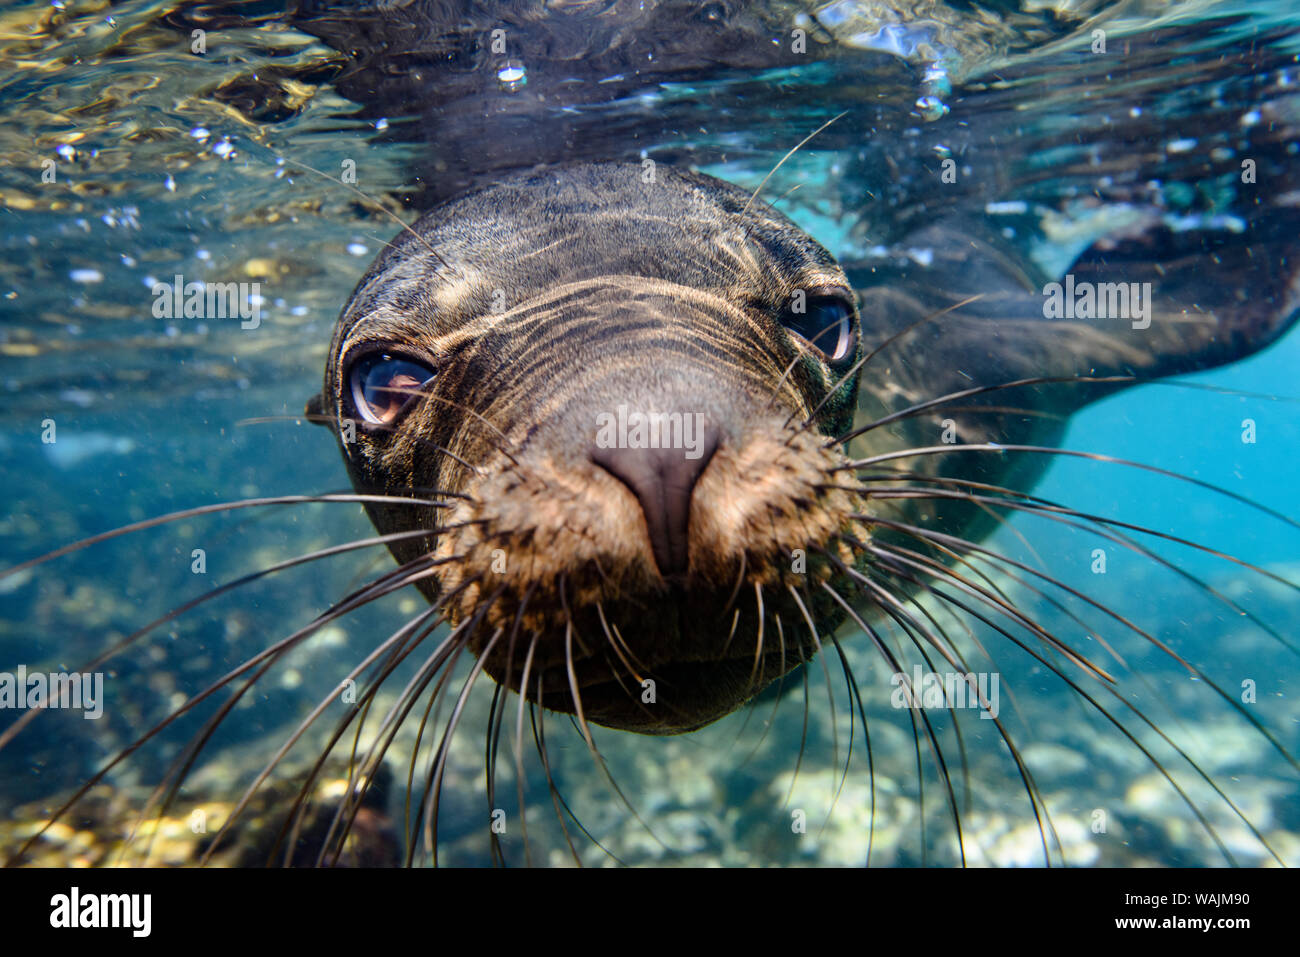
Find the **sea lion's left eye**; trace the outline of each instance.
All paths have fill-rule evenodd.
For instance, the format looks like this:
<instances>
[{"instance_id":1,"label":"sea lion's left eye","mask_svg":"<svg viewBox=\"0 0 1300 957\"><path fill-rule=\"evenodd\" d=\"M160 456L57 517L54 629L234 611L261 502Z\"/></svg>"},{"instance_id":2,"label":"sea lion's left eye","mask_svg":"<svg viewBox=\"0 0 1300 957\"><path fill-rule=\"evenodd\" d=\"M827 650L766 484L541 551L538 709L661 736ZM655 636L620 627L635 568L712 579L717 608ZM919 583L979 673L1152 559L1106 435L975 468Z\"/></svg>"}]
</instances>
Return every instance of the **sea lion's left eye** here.
<instances>
[{"instance_id":1,"label":"sea lion's left eye","mask_svg":"<svg viewBox=\"0 0 1300 957\"><path fill-rule=\"evenodd\" d=\"M832 363L842 363L852 358L857 352L856 332L853 322L853 306L844 297L834 295L807 296L801 312L794 307L787 308L782 320L787 329L795 333L819 350Z\"/></svg>"},{"instance_id":2,"label":"sea lion's left eye","mask_svg":"<svg viewBox=\"0 0 1300 957\"><path fill-rule=\"evenodd\" d=\"M421 390L434 376L434 371L422 364L407 358L380 352L354 363L350 373L352 399L362 418L373 424L386 425L392 424Z\"/></svg>"}]
</instances>

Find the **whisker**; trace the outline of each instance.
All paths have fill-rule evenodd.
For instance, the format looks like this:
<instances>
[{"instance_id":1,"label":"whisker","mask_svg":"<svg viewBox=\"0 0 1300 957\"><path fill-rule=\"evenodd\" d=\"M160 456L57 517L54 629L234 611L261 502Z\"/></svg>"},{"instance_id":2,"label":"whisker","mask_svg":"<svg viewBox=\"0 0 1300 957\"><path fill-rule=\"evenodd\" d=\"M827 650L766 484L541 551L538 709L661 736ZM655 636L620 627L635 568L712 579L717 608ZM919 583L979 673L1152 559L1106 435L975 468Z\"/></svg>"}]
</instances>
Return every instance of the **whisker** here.
<instances>
[{"instance_id":1,"label":"whisker","mask_svg":"<svg viewBox=\"0 0 1300 957\"><path fill-rule=\"evenodd\" d=\"M347 794L337 807L316 859L316 866L322 866L332 841L353 794L357 794L358 806L374 775L356 761L361 735L372 706L387 679L429 633L441 623L441 619L406 644L398 645L392 649L358 702L359 708L347 712L339 722L306 778L291 813L282 827L275 846L277 848L289 837L286 853L286 864L291 856L307 798L334 747L359 713L348 763ZM449 651L458 652L460 645L457 640L460 628L448 635L428 660L441 662ZM439 598L434 607L441 609L462 590L477 581L476 577L463 583L451 592ZM409 820L410 790L408 786L406 815ZM394 711L404 700L400 694ZM346 838L346 829L339 838L342 843Z\"/></svg>"},{"instance_id":2,"label":"whisker","mask_svg":"<svg viewBox=\"0 0 1300 957\"><path fill-rule=\"evenodd\" d=\"M577 679L574 663L572 644L576 631L566 604L565 647L566 667L570 691L574 704L574 712L570 717L574 719L591 755L611 788L628 810L649 835L666 850L671 850L647 824L642 816L631 803L615 780L606 763L594 742L582 703L580 688Z\"/></svg>"},{"instance_id":3,"label":"whisker","mask_svg":"<svg viewBox=\"0 0 1300 957\"><path fill-rule=\"evenodd\" d=\"M49 817L5 865L9 866L19 860L45 832L115 767L180 718L231 682L268 659L297 644L330 622L360 606L401 588L430 573L425 569L415 568L406 571L406 575L395 584L388 584L376 591L374 584L347 597L303 628L256 654L211 684L197 695L192 696L169 715L132 743L118 752L116 756L87 781Z\"/></svg>"},{"instance_id":4,"label":"whisker","mask_svg":"<svg viewBox=\"0 0 1300 957\"><path fill-rule=\"evenodd\" d=\"M761 677L760 667L764 643L765 621L763 596L761 583L756 581L754 585L756 598L756 606L758 621L754 659L749 680L751 688L759 688ZM755 681L757 676L760 681Z\"/></svg>"},{"instance_id":5,"label":"whisker","mask_svg":"<svg viewBox=\"0 0 1300 957\"><path fill-rule=\"evenodd\" d=\"M331 493L324 495L296 495L256 498L196 507L182 510L128 524L115 529L82 539L0 571L0 580L66 555L124 535L199 516L256 507L325 502L388 504L400 504L438 508L451 507L445 502L399 496ZM453 495L460 498L469 498L463 495Z\"/></svg>"},{"instance_id":6,"label":"whisker","mask_svg":"<svg viewBox=\"0 0 1300 957\"><path fill-rule=\"evenodd\" d=\"M438 606L432 606L402 627L369 654L321 701L313 709L275 753L272 758L245 791L212 840L199 863L206 863L233 823L247 806L258 789L327 707L335 701L357 676L385 652L414 634L439 612ZM190 761L197 757L197 748ZM177 783L184 778L183 773Z\"/></svg>"},{"instance_id":7,"label":"whisker","mask_svg":"<svg viewBox=\"0 0 1300 957\"><path fill-rule=\"evenodd\" d=\"M526 812L524 794L523 739L523 717L526 700L526 692L537 645L540 635L534 631L531 638L520 679L516 723L515 757L517 789L526 866L532 867L531 854L527 834Z\"/></svg>"},{"instance_id":8,"label":"whisker","mask_svg":"<svg viewBox=\"0 0 1300 957\"><path fill-rule=\"evenodd\" d=\"M895 673L902 675L902 680L910 690L911 683L894 653L884 642L876 630L825 581L820 585L849 615L854 621L871 639L873 644L894 669ZM962 866L966 865L964 843L961 839L960 816L942 752L928 715L922 710L920 714L932 750L945 778L949 780L948 787L952 813L957 830ZM918 800L922 807L920 819L923 861L926 847L923 802L923 779L918 740L917 761L917 776ZM917 709L908 709L915 730Z\"/></svg>"},{"instance_id":9,"label":"whisker","mask_svg":"<svg viewBox=\"0 0 1300 957\"><path fill-rule=\"evenodd\" d=\"M797 144L782 157L763 179L739 214L742 219L747 215L751 207L766 184L785 162L798 152L801 148L834 123L847 114L850 110L845 110L828 120Z\"/></svg>"},{"instance_id":10,"label":"whisker","mask_svg":"<svg viewBox=\"0 0 1300 957\"><path fill-rule=\"evenodd\" d=\"M1159 639L1120 616L1098 605L1101 610L1108 612L1122 624L1130 628L1188 671L1192 675L1203 682L1255 728L1289 764L1300 771L1300 760L1293 756L1269 729L1237 700L1201 669L1180 655ZM1098 604L1084 595L1073 591L1067 587L1025 566L1016 564L1004 556L995 556L1010 564L1014 564L1026 572L1054 583L1090 604ZM923 537L941 537L947 539L952 537L917 527L882 521L879 524L893 524ZM965 542L967 547L980 551L987 551ZM1214 597L1220 597L1216 591L1205 586ZM1073 658L1073 653L1066 651L1066 657ZM1151 555L1153 559L1160 561L1159 556ZM1223 597L1224 602L1231 602ZM1123 661L1116 654L1117 660Z\"/></svg>"},{"instance_id":11,"label":"whisker","mask_svg":"<svg viewBox=\"0 0 1300 957\"><path fill-rule=\"evenodd\" d=\"M1106 671L1021 612L1019 608L979 586L973 585L962 576L950 569L934 563L934 567L928 568L925 564L915 562L888 548L873 545L867 547L871 553L901 562L908 566L933 574L938 573L959 587L962 591L979 599L1005 616L1033 633L1081 669L1104 681L1114 683L1115 678ZM950 653L941 646L936 645L948 658ZM949 658L954 667L956 662Z\"/></svg>"},{"instance_id":12,"label":"whisker","mask_svg":"<svg viewBox=\"0 0 1300 957\"><path fill-rule=\"evenodd\" d=\"M648 673L649 669L640 660L628 645L619 632L616 625L611 626L606 617L603 602L597 600L596 607L599 621L610 645L619 659L632 677L639 683L645 681L641 673ZM638 674L638 668L643 672Z\"/></svg>"},{"instance_id":13,"label":"whisker","mask_svg":"<svg viewBox=\"0 0 1300 957\"><path fill-rule=\"evenodd\" d=\"M1133 383L1139 380L1132 376L1106 376L1100 377L1072 375L1068 376L1041 376L1009 381L993 385L978 386L946 394L884 415L863 426L855 428L827 442L827 448L845 444L857 437L888 424L937 407L942 407L955 400L1011 389L1037 385L1070 383L1077 384ZM999 446L1003 448L1013 448L1013 446ZM966 448L975 446L960 446Z\"/></svg>"},{"instance_id":14,"label":"whisker","mask_svg":"<svg viewBox=\"0 0 1300 957\"><path fill-rule=\"evenodd\" d=\"M956 452L1002 452L1015 451L1054 456L1071 457L1126 466L1171 478L1216 493L1269 516L1292 527L1300 529L1300 521L1242 495L1205 481L1154 466L1100 454L1066 449L1027 445L985 443L979 444L929 446L884 453L831 467L829 471L851 470L898 459L926 455L935 455ZM1283 584L1291 584L1282 579L1276 579ZM1121 526L1125 523L1113 522Z\"/></svg>"},{"instance_id":15,"label":"whisker","mask_svg":"<svg viewBox=\"0 0 1300 957\"><path fill-rule=\"evenodd\" d=\"M981 501L1044 518L1064 526L1088 532L1127 548L1158 563L1197 585L1237 613L1249 618L1292 653L1300 655L1300 648L1214 588L1152 551L1125 536L1107 530L1111 527L1118 527L1187 547L1230 562L1271 580L1293 591L1300 592L1300 586L1272 572L1232 555L1195 542L1132 523L1123 522L1040 501L1014 502L998 498L973 496ZM895 496L886 492L878 497L920 497L949 498L947 494L938 491ZM889 520L865 516L854 516L884 526ZM1090 525L1070 521L1071 516L1094 524Z\"/></svg>"},{"instance_id":16,"label":"whisker","mask_svg":"<svg viewBox=\"0 0 1300 957\"><path fill-rule=\"evenodd\" d=\"M94 671L146 635L162 625L177 618L201 604L256 580L286 569L325 557L389 542L437 534L429 529L374 537L334 546L281 562L223 584L185 603L120 640L93 660L76 669L81 672ZM32 707L0 735L0 751L39 714L46 710L46 705Z\"/></svg>"},{"instance_id":17,"label":"whisker","mask_svg":"<svg viewBox=\"0 0 1300 957\"><path fill-rule=\"evenodd\" d=\"M489 718L486 730L484 750L484 770L486 782L485 794L488 819L492 823L496 805L496 764L505 698L505 684L494 684L492 698L489 709ZM490 856L495 866L506 867L506 862L500 838L494 826L489 825ZM512 660L513 648L508 649L508 660Z\"/></svg>"},{"instance_id":18,"label":"whisker","mask_svg":"<svg viewBox=\"0 0 1300 957\"><path fill-rule=\"evenodd\" d=\"M368 751L359 769L350 776L346 797L337 809L321 853L322 861L334 832L339 831L338 843L332 863L337 862L365 795L373 783L383 760L410 712L433 677L440 677L418 729L417 742L412 754L412 769L429 714L438 698L439 692L451 675L468 639L495 599L495 594L473 616L457 625L421 665L396 698L381 722ZM376 695L387 678L406 656L405 652L400 658L390 661L373 681L371 689ZM482 572L459 584L456 592L473 586L483 578ZM407 864L410 867L415 841L408 841ZM406 812L408 821L411 790L408 786ZM451 599L449 594L445 601L440 599L439 605L444 605ZM355 735L359 738L362 729L359 724ZM411 779L408 769L408 785Z\"/></svg>"},{"instance_id":19,"label":"whisker","mask_svg":"<svg viewBox=\"0 0 1300 957\"><path fill-rule=\"evenodd\" d=\"M874 825L876 818L876 786L874 770L874 756L865 708L858 685L847 657L838 639L832 633L829 638L838 655L846 683L850 690L851 703L856 702L856 709L863 726L867 753L870 808L868 828L868 845L864 866L869 868L874 844ZM849 761L852 756L852 737L849 752ZM854 709L850 707L851 717Z\"/></svg>"},{"instance_id":20,"label":"whisker","mask_svg":"<svg viewBox=\"0 0 1300 957\"><path fill-rule=\"evenodd\" d=\"M539 672L537 687L537 701L535 705L530 703L530 719L533 724L534 740L541 758L556 814L572 857L577 866L582 867L582 861L573 843L564 819L566 815L591 843L607 855L610 859L623 866L627 865L594 836L576 816L559 790L551 773L550 766L545 747L544 726L543 676Z\"/></svg>"},{"instance_id":21,"label":"whisker","mask_svg":"<svg viewBox=\"0 0 1300 957\"><path fill-rule=\"evenodd\" d=\"M758 739L741 763L742 767L748 765L760 751L772 729L776 714L784 695L784 683L790 672L783 670L788 659L783 632L778 631L783 672L777 679L777 689L774 695L772 704ZM751 700L745 710L745 716L730 748L734 748L739 743L749 725L751 719L757 710L757 695Z\"/></svg>"},{"instance_id":22,"label":"whisker","mask_svg":"<svg viewBox=\"0 0 1300 957\"><path fill-rule=\"evenodd\" d=\"M1046 864L1050 867L1051 861L1047 843L1047 832L1050 830L1058 850L1062 849L1062 844L1048 814L1039 789L1032 775L1021 758L1019 750L1014 743L1009 732L999 717L992 714L989 703L984 700L977 686L975 690L983 710L992 719L997 730L1013 759L1034 812L1041 840ZM868 583L878 599L883 598L897 606L897 612L885 606L886 612L916 641L903 619L911 620L932 645L942 653L954 668L961 667L969 674L971 670L961 656L954 654L955 660L949 657L949 652L924 626L920 626L905 608L898 603L889 590ZM957 735L963 762L963 777L966 778L965 751L960 734L958 719L953 714L954 731ZM906 674L896 667L896 672L909 690L912 701L916 701L915 692ZM917 579L913 576L904 576L906 580L912 581L934 595L935 590L927 583ZM951 780L944 765L944 776L948 786L950 797L955 801L951 788ZM959 816L954 809L954 814L958 821L958 836L961 843ZM918 765L918 793L921 788L920 769ZM843 569L848 570L838 559L831 559ZM918 648L929 665L929 658L917 644ZM961 848L963 865L965 861L963 841ZM965 794L969 797L969 785L967 781ZM925 846L924 836L922 841L923 853ZM924 827L924 817L922 813L922 830ZM915 717L911 719L915 727ZM945 701L948 695L945 688ZM922 709L922 717L925 718L925 713ZM854 615L855 621L860 620ZM915 711L916 707L908 710ZM929 669L934 670L932 664Z\"/></svg>"},{"instance_id":23,"label":"whisker","mask_svg":"<svg viewBox=\"0 0 1300 957\"><path fill-rule=\"evenodd\" d=\"M787 585L787 589L797 605L811 636L826 679L830 717L829 718L832 735L833 755L832 763L838 765L839 738L838 733L838 722L832 678L818 631L810 613L793 585ZM831 804L832 813L844 786L848 772L848 764L846 760L845 769ZM782 666L784 669L784 643L782 649ZM852 739L850 739L849 754L851 759Z\"/></svg>"},{"instance_id":24,"label":"whisker","mask_svg":"<svg viewBox=\"0 0 1300 957\"><path fill-rule=\"evenodd\" d=\"M460 722L468 696L497 642L505 631L499 626L473 664L455 704L437 751L436 768L431 801L426 801L425 822L426 841L432 851L434 867L438 861L437 832L441 790L450 750L450 742ZM484 610L493 602L489 601Z\"/></svg>"},{"instance_id":25,"label":"whisker","mask_svg":"<svg viewBox=\"0 0 1300 957\"><path fill-rule=\"evenodd\" d=\"M791 777L790 785L788 789L782 806L788 808L791 802L806 752L808 726L810 714L808 692L808 679L806 665L803 654L800 647L800 660L805 666L800 673L802 689L802 717L800 739L800 744L796 757L795 767Z\"/></svg>"},{"instance_id":26,"label":"whisker","mask_svg":"<svg viewBox=\"0 0 1300 957\"><path fill-rule=\"evenodd\" d=\"M957 669L965 664L956 650L944 644L949 640L942 627L937 629L944 641L907 610L906 606L897 600L889 589L870 583L869 588L887 614L897 625L920 655L930 673L936 671L933 660L925 648L927 644L938 650L951 667ZM961 825L951 773L938 745L937 738L932 732L931 743L944 783L957 827L957 840L962 846L963 866L965 862ZM943 690L945 706L950 718L963 770L964 795L969 799L968 763L964 739L961 733L959 718L945 686ZM990 707L989 703L981 698L980 702L986 712Z\"/></svg>"},{"instance_id":27,"label":"whisker","mask_svg":"<svg viewBox=\"0 0 1300 957\"><path fill-rule=\"evenodd\" d=\"M516 643L527 607L537 588L537 583L531 583L526 591L516 612L507 645L506 660L506 670L504 681L496 685L491 713L494 717L489 723L488 733L489 749L485 758L488 789L489 816L495 809L495 772L504 712L505 698L502 689L508 689L512 686L515 658ZM494 858L504 867L504 853L495 829L490 828L490 836ZM520 775L518 783L521 821L526 818L523 796L522 767L521 762L517 769ZM526 825L522 833L525 845L525 855L528 860ZM526 689L526 676L519 685L521 690ZM496 707L500 700L500 710Z\"/></svg>"},{"instance_id":28,"label":"whisker","mask_svg":"<svg viewBox=\"0 0 1300 957\"><path fill-rule=\"evenodd\" d=\"M392 637L400 639L388 652L388 657L362 696L360 714L353 742L347 791L338 806L322 842L315 866L321 866L342 818L355 794L357 810L373 778L377 763L370 771L366 770L370 754L360 769L365 784L358 789L356 761L356 753L362 729L371 706L387 678L442 621L442 616L431 624L423 624L427 617L444 609L446 604L464 588L472 584L475 579L471 579L442 597L413 621L414 627L405 627ZM295 839L307 797L328 757L358 711L345 713L306 779L292 812L282 828L272 853L272 858L287 833L291 830ZM459 632L456 628L429 658L438 662L455 643ZM351 824L340 834L339 846L333 858L336 864ZM401 696L381 726L377 739L402 701ZM286 861L292 856L293 840L286 847ZM208 853L215 849L215 840Z\"/></svg>"},{"instance_id":29,"label":"whisker","mask_svg":"<svg viewBox=\"0 0 1300 957\"><path fill-rule=\"evenodd\" d=\"M407 784L404 806L404 820L410 829L406 842L405 867L413 867L416 848L424 841L426 853L432 854L436 849L436 839L422 833L420 823L424 816L412 816L412 798L415 794L414 777L425 732L430 725L436 726L440 723L444 689L452 678L465 644L458 641L449 659L436 669L428 667L417 675L418 680L407 687L398 700L414 706L435 675L439 679L430 694L417 729L417 737L408 763ZM429 770L424 780L420 798L414 803L423 809L432 787L432 777L438 751L429 760ZM403 710L402 721L409 711ZM385 743L383 750L387 751L389 744Z\"/></svg>"},{"instance_id":30,"label":"whisker","mask_svg":"<svg viewBox=\"0 0 1300 957\"><path fill-rule=\"evenodd\" d=\"M983 700L981 695L980 702L983 712L989 715L1014 762L1034 814L1046 866L1052 866L1047 836L1049 831L1060 855L1064 861L1064 849L1036 780L1024 762L1019 750L1001 719L993 715L988 702ZM917 584L930 594L939 595L929 583L908 575L902 575L903 579ZM957 729L957 720L954 714L954 729ZM962 665L969 674L969 669L962 660Z\"/></svg>"},{"instance_id":31,"label":"whisker","mask_svg":"<svg viewBox=\"0 0 1300 957\"><path fill-rule=\"evenodd\" d=\"M1230 864L1236 864L1235 859L1203 812L1154 755L1120 720L1050 660L997 624L946 592L932 585L923 586L938 598L957 607L996 631L1050 670L1126 737L1147 759L1176 792L1187 806ZM1278 863L1282 863L1277 854L1258 830L1208 773L1140 709L1125 698L1118 689L1103 682L1102 687L1181 757L1187 764L1227 805ZM1294 767L1295 762L1288 756Z\"/></svg>"},{"instance_id":32,"label":"whisker","mask_svg":"<svg viewBox=\"0 0 1300 957\"><path fill-rule=\"evenodd\" d=\"M291 160L266 146L267 151L283 163L292 163L350 191L373 209L377 209L398 224L402 231L412 236L446 269L454 273L459 272L439 254L427 240L402 219L377 200L353 184L346 182L296 159Z\"/></svg>"}]
</instances>

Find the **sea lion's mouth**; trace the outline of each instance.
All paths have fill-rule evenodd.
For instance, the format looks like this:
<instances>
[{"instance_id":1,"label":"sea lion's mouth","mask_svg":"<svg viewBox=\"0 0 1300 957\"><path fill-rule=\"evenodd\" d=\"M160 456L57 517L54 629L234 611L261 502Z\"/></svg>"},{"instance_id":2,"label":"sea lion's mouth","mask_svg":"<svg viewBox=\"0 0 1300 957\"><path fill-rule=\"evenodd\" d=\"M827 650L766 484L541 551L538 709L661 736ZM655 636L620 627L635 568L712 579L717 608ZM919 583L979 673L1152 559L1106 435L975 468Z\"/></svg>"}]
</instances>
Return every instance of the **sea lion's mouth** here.
<instances>
[{"instance_id":1,"label":"sea lion's mouth","mask_svg":"<svg viewBox=\"0 0 1300 957\"><path fill-rule=\"evenodd\" d=\"M821 579L845 588L845 583L826 567L813 576L813 589L804 581L760 585L748 575L732 593L676 586L651 594L567 607L547 616L520 615L520 609L506 602L496 615L484 614L493 600L489 595L472 613L464 637L496 681L553 710L579 714L597 724L648 733L678 733L692 730L723 716L818 653L820 642L805 625L807 615L820 616L826 641L837 620L816 592ZM513 609L515 625L503 630Z\"/></svg>"}]
</instances>

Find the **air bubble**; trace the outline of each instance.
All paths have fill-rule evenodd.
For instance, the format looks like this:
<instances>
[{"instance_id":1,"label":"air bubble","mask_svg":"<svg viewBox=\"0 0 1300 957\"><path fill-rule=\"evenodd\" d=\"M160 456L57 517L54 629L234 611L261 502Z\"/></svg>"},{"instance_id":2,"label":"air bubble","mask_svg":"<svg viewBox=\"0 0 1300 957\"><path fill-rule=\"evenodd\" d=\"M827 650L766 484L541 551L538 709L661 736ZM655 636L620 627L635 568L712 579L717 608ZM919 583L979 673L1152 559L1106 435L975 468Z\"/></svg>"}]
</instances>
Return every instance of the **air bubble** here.
<instances>
[{"instance_id":1,"label":"air bubble","mask_svg":"<svg viewBox=\"0 0 1300 957\"><path fill-rule=\"evenodd\" d=\"M949 111L949 107L938 97L926 95L918 98L914 106L915 111L925 122L933 122L945 116Z\"/></svg>"},{"instance_id":2,"label":"air bubble","mask_svg":"<svg viewBox=\"0 0 1300 957\"><path fill-rule=\"evenodd\" d=\"M511 59L499 68L497 76L499 83L504 90L512 92L523 87L527 83L526 69L522 63Z\"/></svg>"}]
</instances>

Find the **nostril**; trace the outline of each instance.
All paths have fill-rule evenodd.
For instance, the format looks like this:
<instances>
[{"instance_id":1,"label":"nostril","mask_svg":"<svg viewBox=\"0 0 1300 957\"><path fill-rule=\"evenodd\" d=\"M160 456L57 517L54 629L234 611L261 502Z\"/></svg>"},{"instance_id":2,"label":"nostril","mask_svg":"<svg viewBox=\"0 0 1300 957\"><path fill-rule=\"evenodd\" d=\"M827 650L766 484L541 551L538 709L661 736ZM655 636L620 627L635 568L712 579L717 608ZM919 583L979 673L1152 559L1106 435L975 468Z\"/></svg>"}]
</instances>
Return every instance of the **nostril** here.
<instances>
[{"instance_id":1,"label":"nostril","mask_svg":"<svg viewBox=\"0 0 1300 957\"><path fill-rule=\"evenodd\" d=\"M592 448L590 459L625 484L637 498L645 518L656 564L663 578L680 578L686 576L689 560L689 522L691 498L696 485L719 445L719 434L715 425L705 422L691 447L664 448Z\"/></svg>"}]
</instances>

